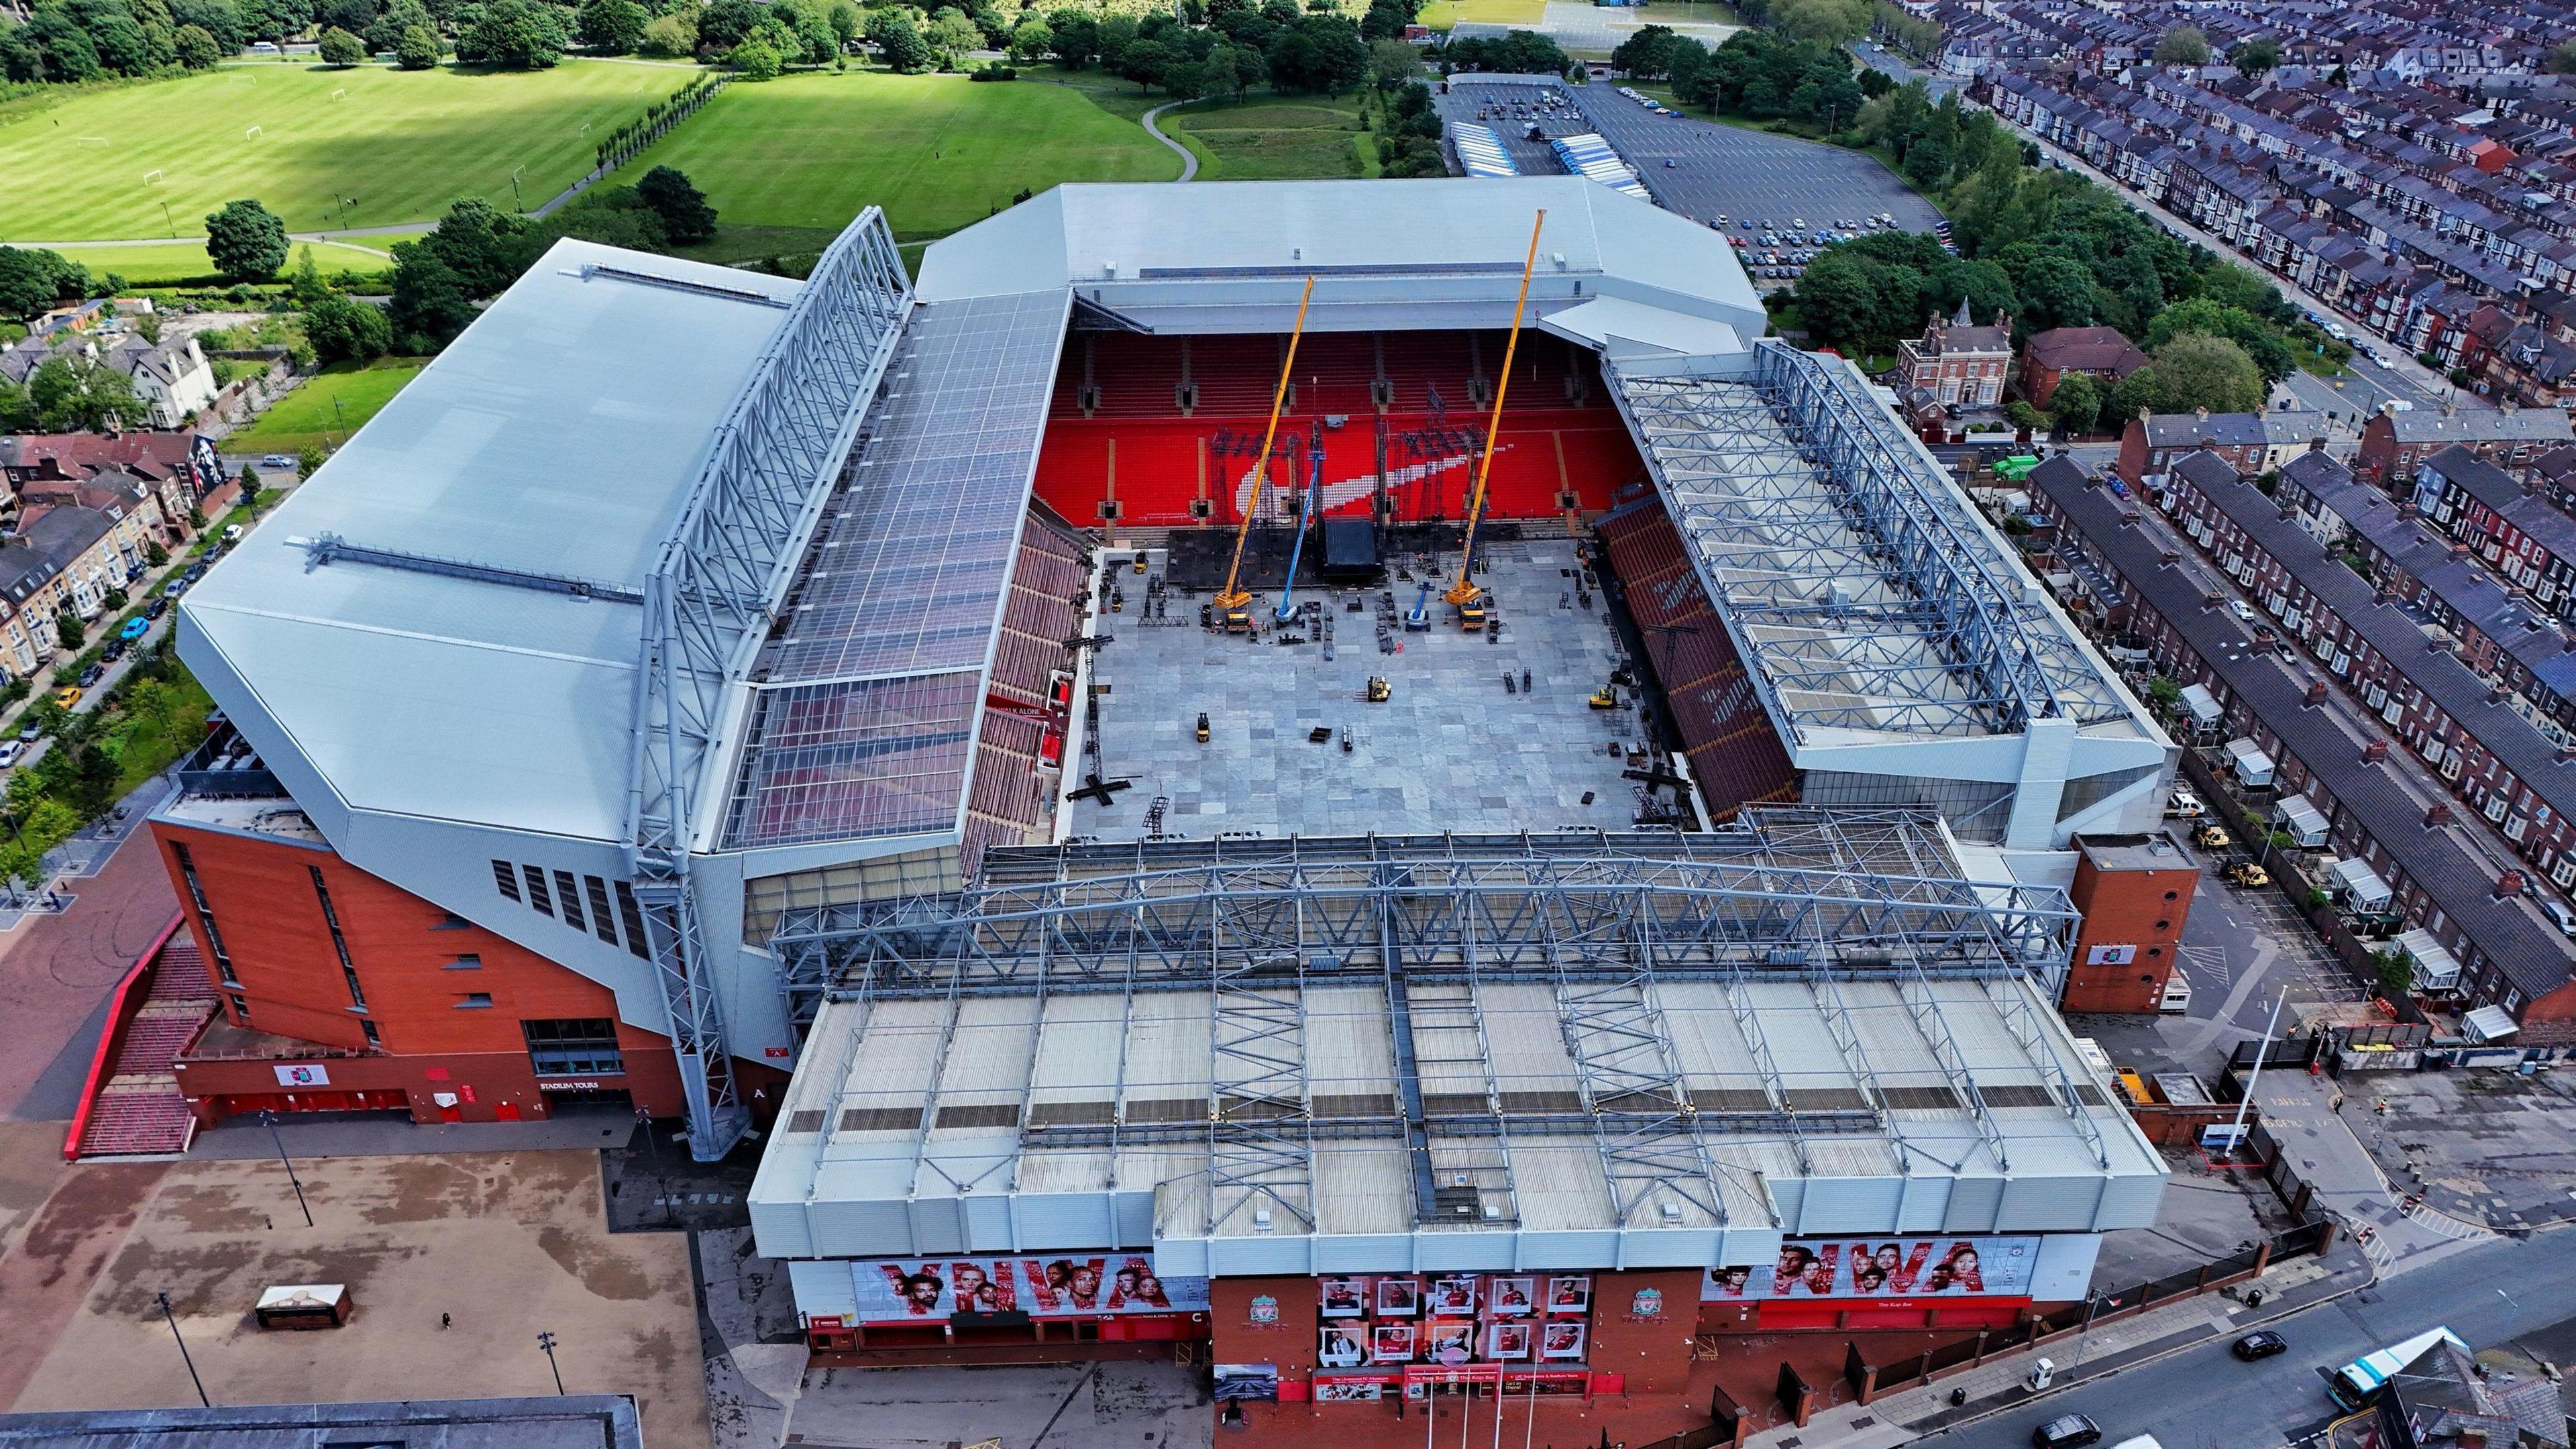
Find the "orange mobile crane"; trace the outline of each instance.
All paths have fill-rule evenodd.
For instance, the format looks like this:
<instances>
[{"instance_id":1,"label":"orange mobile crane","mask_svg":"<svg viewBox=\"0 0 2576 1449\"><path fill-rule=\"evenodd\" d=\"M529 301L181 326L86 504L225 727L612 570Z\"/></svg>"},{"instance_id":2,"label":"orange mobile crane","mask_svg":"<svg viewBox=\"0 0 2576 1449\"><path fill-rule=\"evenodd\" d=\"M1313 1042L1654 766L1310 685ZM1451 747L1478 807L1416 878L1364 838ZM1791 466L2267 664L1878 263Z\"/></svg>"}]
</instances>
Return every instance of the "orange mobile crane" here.
<instances>
[{"instance_id":1,"label":"orange mobile crane","mask_svg":"<svg viewBox=\"0 0 2576 1449\"><path fill-rule=\"evenodd\" d=\"M1253 471L1252 491L1241 520L1226 583L1212 601L1224 628L1230 632L1249 632L1251 593L1239 587L1239 571L1251 523L1257 514L1286 393L1292 380L1294 359L1315 280L1307 277L1276 389L1262 447Z\"/></svg>"},{"instance_id":2,"label":"orange mobile crane","mask_svg":"<svg viewBox=\"0 0 2576 1449\"><path fill-rule=\"evenodd\" d=\"M1442 597L1458 609L1461 628L1472 632L1485 626L1484 591L1469 578L1477 529L1487 492L1488 477L1498 438L1500 422L1545 214L1542 208L1535 217L1503 365L1469 509L1460 572L1457 581Z\"/></svg>"}]
</instances>

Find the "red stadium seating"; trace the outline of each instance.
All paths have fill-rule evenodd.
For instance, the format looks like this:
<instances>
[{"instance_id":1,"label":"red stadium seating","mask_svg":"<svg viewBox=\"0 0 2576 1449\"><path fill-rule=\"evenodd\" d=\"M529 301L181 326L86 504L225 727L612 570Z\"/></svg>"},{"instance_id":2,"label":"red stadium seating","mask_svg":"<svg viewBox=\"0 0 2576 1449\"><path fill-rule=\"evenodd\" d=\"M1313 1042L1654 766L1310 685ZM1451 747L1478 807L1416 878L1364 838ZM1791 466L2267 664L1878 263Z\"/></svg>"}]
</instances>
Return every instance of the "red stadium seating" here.
<instances>
[{"instance_id":1,"label":"red stadium seating","mask_svg":"<svg viewBox=\"0 0 2576 1449\"><path fill-rule=\"evenodd\" d=\"M1037 473L1037 496L1068 518L1085 525L1111 516L1137 526L1224 526L1238 521L1250 493L1250 451L1257 449L1277 383L1283 338L1270 335L1189 337L1086 334L1068 345ZM1327 512L1364 512L1382 472L1399 521L1462 518L1506 343L1504 333L1317 333L1301 339L1268 485L1274 490L1312 475L1306 442L1324 419L1341 419L1323 433ZM1573 506L1592 513L1610 508L1614 491L1642 476L1643 467L1588 354L1550 335L1525 330L1516 354L1490 486L1489 509L1497 517L1545 518Z\"/></svg>"}]
</instances>

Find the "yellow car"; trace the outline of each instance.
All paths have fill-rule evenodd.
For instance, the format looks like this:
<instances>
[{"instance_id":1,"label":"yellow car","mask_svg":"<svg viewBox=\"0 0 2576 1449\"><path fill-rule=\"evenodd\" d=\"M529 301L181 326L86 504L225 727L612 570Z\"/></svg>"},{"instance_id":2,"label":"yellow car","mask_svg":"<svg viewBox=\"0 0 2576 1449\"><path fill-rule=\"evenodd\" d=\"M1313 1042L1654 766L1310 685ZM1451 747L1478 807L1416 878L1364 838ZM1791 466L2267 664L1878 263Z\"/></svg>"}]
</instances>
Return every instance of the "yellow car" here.
<instances>
[{"instance_id":1,"label":"yellow car","mask_svg":"<svg viewBox=\"0 0 2576 1449\"><path fill-rule=\"evenodd\" d=\"M2205 850L2224 850L2232 844L2232 838L2225 828L2215 823L2204 823L2192 832L2191 838L2194 844Z\"/></svg>"},{"instance_id":2,"label":"yellow car","mask_svg":"<svg viewBox=\"0 0 2576 1449\"><path fill-rule=\"evenodd\" d=\"M76 705L83 696L83 690L76 685L62 687L53 692L52 698L61 708L69 709Z\"/></svg>"}]
</instances>

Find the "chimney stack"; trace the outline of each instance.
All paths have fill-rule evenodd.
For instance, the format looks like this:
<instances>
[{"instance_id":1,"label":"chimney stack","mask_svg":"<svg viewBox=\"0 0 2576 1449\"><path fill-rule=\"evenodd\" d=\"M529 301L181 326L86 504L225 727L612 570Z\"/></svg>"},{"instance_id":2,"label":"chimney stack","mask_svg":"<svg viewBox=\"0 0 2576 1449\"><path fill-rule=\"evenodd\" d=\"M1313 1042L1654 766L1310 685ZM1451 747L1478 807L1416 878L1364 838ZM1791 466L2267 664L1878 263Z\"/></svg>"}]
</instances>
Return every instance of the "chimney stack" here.
<instances>
[{"instance_id":1,"label":"chimney stack","mask_svg":"<svg viewBox=\"0 0 2576 1449\"><path fill-rule=\"evenodd\" d=\"M2452 807L2449 802L2435 802L2425 809L2423 824L2428 829L2437 829L2450 825L2454 819Z\"/></svg>"},{"instance_id":2,"label":"chimney stack","mask_svg":"<svg viewBox=\"0 0 2576 1449\"><path fill-rule=\"evenodd\" d=\"M2388 755L2388 742L2384 739L2373 739L2365 745L2362 756L2363 763L2383 763Z\"/></svg>"},{"instance_id":3,"label":"chimney stack","mask_svg":"<svg viewBox=\"0 0 2576 1449\"><path fill-rule=\"evenodd\" d=\"M2498 899L2509 899L2521 894L2524 888L2525 875L2520 869L2502 871L2497 880L2495 890Z\"/></svg>"},{"instance_id":4,"label":"chimney stack","mask_svg":"<svg viewBox=\"0 0 2576 1449\"><path fill-rule=\"evenodd\" d=\"M2328 687L2321 679L2309 682L2304 692L2303 704L2310 707L2321 707L2326 703L2328 695Z\"/></svg>"}]
</instances>

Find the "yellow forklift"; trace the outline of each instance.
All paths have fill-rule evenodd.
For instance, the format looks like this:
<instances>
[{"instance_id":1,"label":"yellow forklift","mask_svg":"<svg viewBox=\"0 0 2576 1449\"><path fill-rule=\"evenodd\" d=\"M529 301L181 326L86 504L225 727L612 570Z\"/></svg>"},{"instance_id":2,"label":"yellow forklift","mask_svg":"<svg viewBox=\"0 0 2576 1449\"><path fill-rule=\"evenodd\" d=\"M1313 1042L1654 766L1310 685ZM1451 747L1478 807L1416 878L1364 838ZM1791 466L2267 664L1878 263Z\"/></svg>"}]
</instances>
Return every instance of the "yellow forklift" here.
<instances>
[{"instance_id":1,"label":"yellow forklift","mask_svg":"<svg viewBox=\"0 0 2576 1449\"><path fill-rule=\"evenodd\" d=\"M1372 703L1387 702L1391 697L1391 687L1388 679L1383 676L1370 676L1366 682L1365 697L1366 701Z\"/></svg>"}]
</instances>

